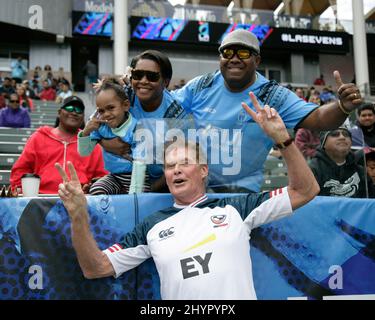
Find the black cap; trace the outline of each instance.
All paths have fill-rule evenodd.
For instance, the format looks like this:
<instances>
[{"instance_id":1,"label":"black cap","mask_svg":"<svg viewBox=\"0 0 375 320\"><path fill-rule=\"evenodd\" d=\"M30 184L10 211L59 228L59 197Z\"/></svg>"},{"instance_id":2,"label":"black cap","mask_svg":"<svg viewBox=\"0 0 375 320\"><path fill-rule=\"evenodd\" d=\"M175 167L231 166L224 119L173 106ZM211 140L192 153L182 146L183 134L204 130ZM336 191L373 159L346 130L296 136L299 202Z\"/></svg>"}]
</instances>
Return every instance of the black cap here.
<instances>
[{"instance_id":1,"label":"black cap","mask_svg":"<svg viewBox=\"0 0 375 320\"><path fill-rule=\"evenodd\" d=\"M77 106L82 108L83 111L85 108L83 101L77 96L71 96L64 99L63 103L60 108L71 105L73 106Z\"/></svg>"},{"instance_id":2,"label":"black cap","mask_svg":"<svg viewBox=\"0 0 375 320\"><path fill-rule=\"evenodd\" d=\"M367 161L368 160L375 160L375 150L369 147L366 147L364 150L365 156Z\"/></svg>"},{"instance_id":3,"label":"black cap","mask_svg":"<svg viewBox=\"0 0 375 320\"><path fill-rule=\"evenodd\" d=\"M320 148L324 149L324 146L328 136L331 132L338 130L344 130L348 132L351 139L352 141L352 135L350 131L347 127L343 126L341 126L337 128L338 129L327 131L321 131L320 134Z\"/></svg>"},{"instance_id":4,"label":"black cap","mask_svg":"<svg viewBox=\"0 0 375 320\"><path fill-rule=\"evenodd\" d=\"M70 85L70 84L68 80L64 79L60 80L62 81L58 81L61 83L65 85L71 86Z\"/></svg>"}]
</instances>

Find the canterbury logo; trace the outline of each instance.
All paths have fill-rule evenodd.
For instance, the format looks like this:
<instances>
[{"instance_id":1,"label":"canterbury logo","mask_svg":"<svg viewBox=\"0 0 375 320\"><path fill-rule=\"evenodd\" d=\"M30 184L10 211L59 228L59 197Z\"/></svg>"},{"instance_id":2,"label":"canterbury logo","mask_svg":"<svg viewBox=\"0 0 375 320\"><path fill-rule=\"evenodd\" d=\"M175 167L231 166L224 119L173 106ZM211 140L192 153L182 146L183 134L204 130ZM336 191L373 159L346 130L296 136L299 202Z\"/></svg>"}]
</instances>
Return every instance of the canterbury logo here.
<instances>
[{"instance_id":1,"label":"canterbury logo","mask_svg":"<svg viewBox=\"0 0 375 320\"><path fill-rule=\"evenodd\" d=\"M174 227L171 227L171 228L164 230L160 231L159 233L159 237L160 239L164 239L169 237L173 235L174 233Z\"/></svg>"}]
</instances>

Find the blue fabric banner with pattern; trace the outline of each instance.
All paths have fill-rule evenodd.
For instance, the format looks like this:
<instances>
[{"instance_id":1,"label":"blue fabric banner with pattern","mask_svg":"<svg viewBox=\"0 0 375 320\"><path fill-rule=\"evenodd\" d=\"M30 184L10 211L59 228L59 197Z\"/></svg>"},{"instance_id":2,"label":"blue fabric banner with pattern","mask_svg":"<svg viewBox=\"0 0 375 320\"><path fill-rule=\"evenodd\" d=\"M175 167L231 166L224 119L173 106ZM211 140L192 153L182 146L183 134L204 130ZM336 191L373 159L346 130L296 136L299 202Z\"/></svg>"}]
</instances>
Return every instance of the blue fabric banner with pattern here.
<instances>
[{"instance_id":1,"label":"blue fabric banner with pattern","mask_svg":"<svg viewBox=\"0 0 375 320\"><path fill-rule=\"evenodd\" d=\"M326 296L375 294L375 201L371 200L318 197L307 205L296 211L293 216L268 224L253 230L251 237L254 284L258 299L286 299L290 297L306 297L310 299L321 299ZM5 300L28 299L160 299L159 280L154 263L151 259L116 279L111 277L94 280L85 279L80 269L71 241L69 217L59 198L40 198L34 199L20 198L0 199L0 299ZM119 196L88 196L91 229L100 248L104 249L119 241L122 235L130 230L146 216L160 209L171 206L173 202L171 196L166 194L144 194L136 196L125 195ZM210 197L222 197L226 195L215 194Z\"/></svg>"}]
</instances>

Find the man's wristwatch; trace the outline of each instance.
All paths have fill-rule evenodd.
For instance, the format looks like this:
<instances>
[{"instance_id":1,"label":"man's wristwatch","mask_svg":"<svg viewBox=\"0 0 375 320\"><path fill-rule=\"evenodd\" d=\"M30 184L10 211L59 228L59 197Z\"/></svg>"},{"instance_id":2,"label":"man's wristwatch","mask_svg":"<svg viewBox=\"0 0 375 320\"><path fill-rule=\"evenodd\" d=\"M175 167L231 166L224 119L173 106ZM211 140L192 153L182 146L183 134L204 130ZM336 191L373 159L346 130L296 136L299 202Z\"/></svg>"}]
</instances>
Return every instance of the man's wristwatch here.
<instances>
[{"instance_id":1,"label":"man's wristwatch","mask_svg":"<svg viewBox=\"0 0 375 320\"><path fill-rule=\"evenodd\" d=\"M283 142L276 144L275 145L277 148L281 150L284 149L290 145L294 140L294 139L290 137L290 138L286 140Z\"/></svg>"}]
</instances>

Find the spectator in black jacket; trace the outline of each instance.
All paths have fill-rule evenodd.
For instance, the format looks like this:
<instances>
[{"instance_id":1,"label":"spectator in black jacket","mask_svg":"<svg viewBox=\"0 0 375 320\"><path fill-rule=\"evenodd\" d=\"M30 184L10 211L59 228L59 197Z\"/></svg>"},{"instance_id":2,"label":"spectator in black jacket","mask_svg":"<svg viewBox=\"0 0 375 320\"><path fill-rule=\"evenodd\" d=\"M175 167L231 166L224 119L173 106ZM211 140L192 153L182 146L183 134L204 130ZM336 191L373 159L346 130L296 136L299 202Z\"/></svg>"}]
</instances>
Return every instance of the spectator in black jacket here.
<instances>
[{"instance_id":1,"label":"spectator in black jacket","mask_svg":"<svg viewBox=\"0 0 375 320\"><path fill-rule=\"evenodd\" d=\"M357 127L352 128L351 130L353 141L353 146L357 147L361 147L366 146L374 148L375 146L375 105L372 103L363 103L357 110Z\"/></svg>"},{"instance_id":2,"label":"spectator in black jacket","mask_svg":"<svg viewBox=\"0 0 375 320\"><path fill-rule=\"evenodd\" d=\"M365 153L366 163L367 170L367 174L371 177L374 187L375 185L375 151L371 149L367 149Z\"/></svg>"},{"instance_id":3,"label":"spectator in black jacket","mask_svg":"<svg viewBox=\"0 0 375 320\"><path fill-rule=\"evenodd\" d=\"M324 196L339 196L355 198L364 198L368 197L375 198L375 190L370 177L366 173L364 167L356 163L353 153L351 153L352 139L350 131L344 126L332 131L322 132L320 136L321 143L316 155L311 161L310 166L317 180L320 187L320 191L319 195Z\"/></svg>"},{"instance_id":4,"label":"spectator in black jacket","mask_svg":"<svg viewBox=\"0 0 375 320\"><path fill-rule=\"evenodd\" d=\"M0 94L4 96L5 99L9 99L10 94L15 93L15 90L11 84L11 78L7 77L5 77L3 83L1 87L0 85Z\"/></svg>"}]
</instances>

